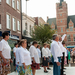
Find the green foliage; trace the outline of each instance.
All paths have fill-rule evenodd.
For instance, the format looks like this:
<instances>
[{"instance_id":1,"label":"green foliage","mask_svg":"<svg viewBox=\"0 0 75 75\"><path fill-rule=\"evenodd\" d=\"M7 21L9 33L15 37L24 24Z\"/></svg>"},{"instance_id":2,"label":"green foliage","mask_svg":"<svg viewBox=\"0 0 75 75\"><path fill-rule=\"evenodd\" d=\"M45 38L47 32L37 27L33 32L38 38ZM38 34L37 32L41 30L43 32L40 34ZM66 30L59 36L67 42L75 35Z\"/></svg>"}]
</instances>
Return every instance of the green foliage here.
<instances>
[{"instance_id":1,"label":"green foliage","mask_svg":"<svg viewBox=\"0 0 75 75\"><path fill-rule=\"evenodd\" d=\"M41 25L39 26L34 26L34 29L32 31L32 35L31 35L33 39L39 41L43 44L43 43L51 41L49 40L52 39L52 36L55 32L55 30L52 30L50 26L51 25Z\"/></svg>"}]
</instances>

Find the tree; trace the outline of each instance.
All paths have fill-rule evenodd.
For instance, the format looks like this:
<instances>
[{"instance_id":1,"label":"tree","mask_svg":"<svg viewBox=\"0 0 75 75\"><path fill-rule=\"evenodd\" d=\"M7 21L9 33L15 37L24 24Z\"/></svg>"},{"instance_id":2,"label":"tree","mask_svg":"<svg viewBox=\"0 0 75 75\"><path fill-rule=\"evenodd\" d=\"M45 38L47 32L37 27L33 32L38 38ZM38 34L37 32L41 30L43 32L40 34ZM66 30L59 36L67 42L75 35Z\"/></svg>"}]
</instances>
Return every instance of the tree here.
<instances>
[{"instance_id":1,"label":"tree","mask_svg":"<svg viewBox=\"0 0 75 75\"><path fill-rule=\"evenodd\" d=\"M43 25L37 26L38 25L34 26L34 29L32 31L32 35L31 35L33 39L41 42L42 44L48 41L50 41L51 38L52 40L52 36L55 32L55 30L52 30L50 26L51 25Z\"/></svg>"}]
</instances>

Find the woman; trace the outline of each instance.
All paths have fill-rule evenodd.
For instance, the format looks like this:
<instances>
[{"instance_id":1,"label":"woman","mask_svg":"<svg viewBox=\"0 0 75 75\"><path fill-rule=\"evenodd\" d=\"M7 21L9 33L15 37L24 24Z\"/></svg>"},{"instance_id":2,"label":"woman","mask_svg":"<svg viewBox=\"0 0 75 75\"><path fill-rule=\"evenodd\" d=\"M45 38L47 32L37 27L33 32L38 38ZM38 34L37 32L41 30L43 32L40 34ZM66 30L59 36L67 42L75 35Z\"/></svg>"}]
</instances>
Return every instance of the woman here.
<instances>
[{"instance_id":1,"label":"woman","mask_svg":"<svg viewBox=\"0 0 75 75\"><path fill-rule=\"evenodd\" d=\"M14 71L16 71L16 52L18 47L18 43L15 43L14 46L16 47L13 48L14 58L14 62L13 63L14 67Z\"/></svg>"},{"instance_id":2,"label":"woman","mask_svg":"<svg viewBox=\"0 0 75 75\"><path fill-rule=\"evenodd\" d=\"M3 74L1 75L6 75L10 73L11 69L10 68L10 62L12 62L11 57L11 49L7 41L9 38L9 33L7 32L5 32L2 34L3 38L0 43L0 63L1 61L0 65L2 65L2 72L0 72L0 75Z\"/></svg>"},{"instance_id":3,"label":"woman","mask_svg":"<svg viewBox=\"0 0 75 75\"><path fill-rule=\"evenodd\" d=\"M30 67L31 63L31 61L30 52L26 49L27 45L27 40L21 40L20 45L22 46L18 48L19 52L19 56L18 54L19 60L18 59L19 69L19 75L32 75L31 65ZM16 58L16 60L17 60L17 59Z\"/></svg>"},{"instance_id":4,"label":"woman","mask_svg":"<svg viewBox=\"0 0 75 75\"><path fill-rule=\"evenodd\" d=\"M29 50L30 52L30 53L32 60L32 66L31 64L33 75L35 75L36 69L37 69L41 68L39 66L40 60L39 62L39 57L37 49L36 49L38 44L37 43L35 40Z\"/></svg>"},{"instance_id":5,"label":"woman","mask_svg":"<svg viewBox=\"0 0 75 75\"><path fill-rule=\"evenodd\" d=\"M52 69L50 67L49 69L49 64L51 61L51 55L50 46L51 45L47 44L47 48L46 48L48 52L48 65L47 69L50 70Z\"/></svg>"},{"instance_id":6,"label":"woman","mask_svg":"<svg viewBox=\"0 0 75 75\"><path fill-rule=\"evenodd\" d=\"M46 48L47 48L47 44L44 44L42 50L43 63L44 71L45 73L49 73L48 72L46 69L46 68L48 65L48 52Z\"/></svg>"},{"instance_id":7,"label":"woman","mask_svg":"<svg viewBox=\"0 0 75 75\"><path fill-rule=\"evenodd\" d=\"M38 53L40 61L41 64L41 56L40 45L38 45L37 48Z\"/></svg>"}]
</instances>

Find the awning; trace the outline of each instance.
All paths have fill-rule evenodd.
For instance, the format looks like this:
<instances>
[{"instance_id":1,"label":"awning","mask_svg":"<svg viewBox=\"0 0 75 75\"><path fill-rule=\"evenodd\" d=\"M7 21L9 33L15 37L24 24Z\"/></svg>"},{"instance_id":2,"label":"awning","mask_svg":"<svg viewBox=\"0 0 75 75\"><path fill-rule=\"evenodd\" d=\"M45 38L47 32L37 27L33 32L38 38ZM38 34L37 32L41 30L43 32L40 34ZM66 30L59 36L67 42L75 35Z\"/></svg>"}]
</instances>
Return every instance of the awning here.
<instances>
[{"instance_id":1,"label":"awning","mask_svg":"<svg viewBox=\"0 0 75 75\"><path fill-rule=\"evenodd\" d=\"M28 41L26 42L31 42L32 40L32 38L24 36L22 36L22 39L26 39Z\"/></svg>"},{"instance_id":2,"label":"awning","mask_svg":"<svg viewBox=\"0 0 75 75\"><path fill-rule=\"evenodd\" d=\"M75 46L67 46L67 48L75 48Z\"/></svg>"},{"instance_id":3,"label":"awning","mask_svg":"<svg viewBox=\"0 0 75 75\"><path fill-rule=\"evenodd\" d=\"M0 38L2 35L2 31L0 31Z\"/></svg>"}]
</instances>

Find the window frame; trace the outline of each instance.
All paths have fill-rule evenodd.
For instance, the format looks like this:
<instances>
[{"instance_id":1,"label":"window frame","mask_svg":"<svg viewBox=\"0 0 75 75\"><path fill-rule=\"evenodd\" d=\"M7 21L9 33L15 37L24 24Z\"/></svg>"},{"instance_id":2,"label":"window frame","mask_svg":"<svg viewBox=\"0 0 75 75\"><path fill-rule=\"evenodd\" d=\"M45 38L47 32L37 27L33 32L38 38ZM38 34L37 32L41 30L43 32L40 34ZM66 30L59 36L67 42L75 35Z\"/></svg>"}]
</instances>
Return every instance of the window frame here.
<instances>
[{"instance_id":1,"label":"window frame","mask_svg":"<svg viewBox=\"0 0 75 75\"><path fill-rule=\"evenodd\" d=\"M12 17L12 21L13 31L14 31L18 30L16 29L17 28L16 23L16 18L14 17ZM13 18L15 21L15 23L13 23ZM16 25L13 25L14 24ZM14 27L15 27L15 28L14 28Z\"/></svg>"},{"instance_id":2,"label":"window frame","mask_svg":"<svg viewBox=\"0 0 75 75\"><path fill-rule=\"evenodd\" d=\"M20 31L21 31L21 23L18 19L17 24L17 30Z\"/></svg>"},{"instance_id":3,"label":"window frame","mask_svg":"<svg viewBox=\"0 0 75 75\"><path fill-rule=\"evenodd\" d=\"M13 0L12 1L12 8L16 9L16 4L16 0L14 0L14 4L15 6L13 6Z\"/></svg>"},{"instance_id":4,"label":"window frame","mask_svg":"<svg viewBox=\"0 0 75 75\"><path fill-rule=\"evenodd\" d=\"M6 27L7 29L11 29L11 15L8 13L6 13ZM9 20L10 22L9 27L7 23L8 23L7 20L8 22L7 14L10 18Z\"/></svg>"},{"instance_id":5,"label":"window frame","mask_svg":"<svg viewBox=\"0 0 75 75\"><path fill-rule=\"evenodd\" d=\"M8 0L6 0L6 3L9 5L11 5L11 0L9 0L9 2L8 4Z\"/></svg>"},{"instance_id":6,"label":"window frame","mask_svg":"<svg viewBox=\"0 0 75 75\"><path fill-rule=\"evenodd\" d=\"M21 11L20 10L20 0L17 0L17 10ZM18 6L19 6L19 7L18 8Z\"/></svg>"}]
</instances>

